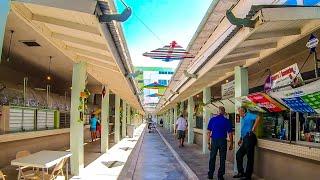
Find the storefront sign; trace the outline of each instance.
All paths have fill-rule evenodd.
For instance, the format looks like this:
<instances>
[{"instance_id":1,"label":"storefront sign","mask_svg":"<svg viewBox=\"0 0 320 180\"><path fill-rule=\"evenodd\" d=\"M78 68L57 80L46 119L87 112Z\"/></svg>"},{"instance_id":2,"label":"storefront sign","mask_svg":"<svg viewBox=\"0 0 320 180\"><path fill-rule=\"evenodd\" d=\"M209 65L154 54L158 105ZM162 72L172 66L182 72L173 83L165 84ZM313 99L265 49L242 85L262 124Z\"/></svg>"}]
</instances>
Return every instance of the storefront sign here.
<instances>
[{"instance_id":1,"label":"storefront sign","mask_svg":"<svg viewBox=\"0 0 320 180\"><path fill-rule=\"evenodd\" d=\"M313 51L314 51L318 44L319 43L319 39L315 36L312 34L311 35L306 45L307 47L308 48L312 50Z\"/></svg>"},{"instance_id":2,"label":"storefront sign","mask_svg":"<svg viewBox=\"0 0 320 180\"><path fill-rule=\"evenodd\" d=\"M270 112L280 112L286 109L286 108L279 103L274 100L267 95L268 94L258 92L258 93L249 94L248 97L250 100L258 106L266 109Z\"/></svg>"},{"instance_id":3,"label":"storefront sign","mask_svg":"<svg viewBox=\"0 0 320 180\"><path fill-rule=\"evenodd\" d=\"M297 63L294 64L282 70L271 76L272 86L271 84L271 89L273 89L281 87L288 85L289 85L293 82L294 82L295 77L297 79L296 82L302 82L302 78L300 72L299 74L299 69Z\"/></svg>"},{"instance_id":4,"label":"storefront sign","mask_svg":"<svg viewBox=\"0 0 320 180\"><path fill-rule=\"evenodd\" d=\"M229 82L225 84L222 84L221 87L221 95L222 99L226 99L229 98L234 97L235 87L235 82L234 80Z\"/></svg>"},{"instance_id":5,"label":"storefront sign","mask_svg":"<svg viewBox=\"0 0 320 180\"><path fill-rule=\"evenodd\" d=\"M251 111L264 112L266 111L261 108L250 99L246 96L242 96L242 97L235 98L241 103L241 105L247 108Z\"/></svg>"},{"instance_id":6,"label":"storefront sign","mask_svg":"<svg viewBox=\"0 0 320 180\"><path fill-rule=\"evenodd\" d=\"M316 113L314 112L320 113L320 88L319 90L320 84L320 80L308 84L294 89L277 92L274 92L270 93L271 96L282 102L288 106L292 111L299 112L312 113Z\"/></svg>"}]
</instances>

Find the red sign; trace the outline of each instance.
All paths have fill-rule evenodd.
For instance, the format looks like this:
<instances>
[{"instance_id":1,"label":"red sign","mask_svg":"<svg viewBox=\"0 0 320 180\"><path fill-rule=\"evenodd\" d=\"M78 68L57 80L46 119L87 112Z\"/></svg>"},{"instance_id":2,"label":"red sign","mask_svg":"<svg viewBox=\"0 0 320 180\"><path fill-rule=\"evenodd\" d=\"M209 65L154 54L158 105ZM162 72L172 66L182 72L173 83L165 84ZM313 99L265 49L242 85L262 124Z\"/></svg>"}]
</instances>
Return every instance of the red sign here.
<instances>
[{"instance_id":1,"label":"red sign","mask_svg":"<svg viewBox=\"0 0 320 180\"><path fill-rule=\"evenodd\" d=\"M257 93L253 93L248 95L247 97L258 106L266 109L271 112L279 112L285 110L285 107L271 98L266 94L264 93L260 93L261 92Z\"/></svg>"}]
</instances>

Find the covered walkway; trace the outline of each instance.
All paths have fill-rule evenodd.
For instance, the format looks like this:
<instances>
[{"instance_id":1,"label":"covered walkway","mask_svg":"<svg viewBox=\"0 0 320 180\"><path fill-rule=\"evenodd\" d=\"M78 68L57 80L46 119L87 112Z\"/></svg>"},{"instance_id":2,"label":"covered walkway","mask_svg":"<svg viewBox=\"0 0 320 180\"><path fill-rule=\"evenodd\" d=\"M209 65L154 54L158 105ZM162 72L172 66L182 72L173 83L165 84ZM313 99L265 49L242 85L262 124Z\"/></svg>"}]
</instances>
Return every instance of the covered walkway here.
<instances>
[{"instance_id":1,"label":"covered walkway","mask_svg":"<svg viewBox=\"0 0 320 180\"><path fill-rule=\"evenodd\" d=\"M138 159L133 176L133 179L153 179L180 180L188 179L187 178L179 164L177 160L173 155L167 146L163 141L158 133L154 132L155 133L145 133L143 139Z\"/></svg>"},{"instance_id":2,"label":"covered walkway","mask_svg":"<svg viewBox=\"0 0 320 180\"><path fill-rule=\"evenodd\" d=\"M185 143L185 147L183 148L179 148L178 142L175 136L164 128L158 128L159 131L171 146L178 154L181 158L190 168L196 175L200 180L205 179L207 179L208 167L209 155L207 154L203 154L201 150L202 147L196 144L189 144ZM224 177L226 180L230 179L231 180L233 175L233 166L232 162L227 160L232 160L232 157L227 159L226 164L226 173ZM217 155L216 161L216 165L215 178L219 167L219 158ZM230 150L228 156L229 157L231 153L230 154Z\"/></svg>"}]
</instances>

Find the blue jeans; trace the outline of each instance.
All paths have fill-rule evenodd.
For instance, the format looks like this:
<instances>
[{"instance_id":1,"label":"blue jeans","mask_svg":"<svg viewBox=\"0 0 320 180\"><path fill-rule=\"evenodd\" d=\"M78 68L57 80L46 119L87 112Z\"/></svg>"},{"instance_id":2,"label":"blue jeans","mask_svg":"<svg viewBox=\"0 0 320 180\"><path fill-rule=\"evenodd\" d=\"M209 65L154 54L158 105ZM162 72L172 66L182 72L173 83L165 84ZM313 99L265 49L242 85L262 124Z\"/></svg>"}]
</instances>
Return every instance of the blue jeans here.
<instances>
[{"instance_id":1,"label":"blue jeans","mask_svg":"<svg viewBox=\"0 0 320 180\"><path fill-rule=\"evenodd\" d=\"M209 177L213 177L215 169L216 156L218 151L219 151L220 161L220 166L218 172L218 177L223 176L225 173L225 165L227 150L227 141L225 138L221 138L219 139L212 139L211 146L210 158L209 163L209 170L208 175Z\"/></svg>"}]
</instances>

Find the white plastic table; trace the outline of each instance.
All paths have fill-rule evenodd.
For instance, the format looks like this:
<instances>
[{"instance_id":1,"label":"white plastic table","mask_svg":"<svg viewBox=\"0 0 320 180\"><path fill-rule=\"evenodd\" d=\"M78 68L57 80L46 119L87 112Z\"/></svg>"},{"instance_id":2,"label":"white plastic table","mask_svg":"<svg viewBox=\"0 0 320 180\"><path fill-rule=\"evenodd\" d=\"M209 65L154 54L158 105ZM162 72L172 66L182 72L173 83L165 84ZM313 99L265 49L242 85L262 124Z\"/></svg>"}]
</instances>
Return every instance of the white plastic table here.
<instances>
[{"instance_id":1,"label":"white plastic table","mask_svg":"<svg viewBox=\"0 0 320 180\"><path fill-rule=\"evenodd\" d=\"M11 165L19 166L22 167L26 166L38 168L42 168L43 174L45 173L45 169L47 169L55 165L61 161L62 159L70 157L72 155L70 152L62 151L54 151L44 150L39 152L38 152L25 157L19 158L11 161ZM68 162L66 162L66 174L68 180Z\"/></svg>"}]
</instances>

